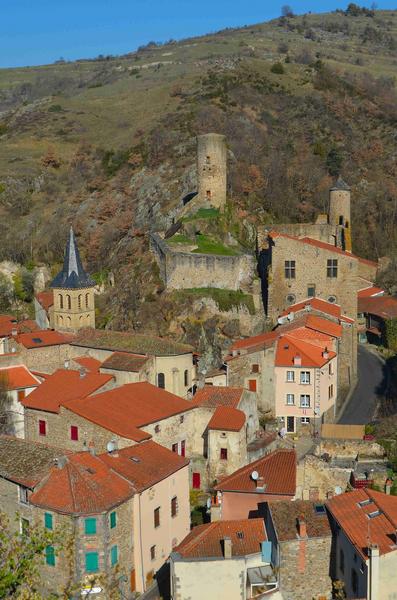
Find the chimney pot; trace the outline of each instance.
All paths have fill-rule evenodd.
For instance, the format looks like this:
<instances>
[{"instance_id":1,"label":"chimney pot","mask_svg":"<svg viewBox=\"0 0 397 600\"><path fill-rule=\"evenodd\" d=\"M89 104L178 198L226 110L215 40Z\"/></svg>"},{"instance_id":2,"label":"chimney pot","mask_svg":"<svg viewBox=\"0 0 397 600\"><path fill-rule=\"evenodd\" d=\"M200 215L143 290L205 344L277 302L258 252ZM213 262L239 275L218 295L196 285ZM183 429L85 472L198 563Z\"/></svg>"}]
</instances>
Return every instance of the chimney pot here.
<instances>
[{"instance_id":1,"label":"chimney pot","mask_svg":"<svg viewBox=\"0 0 397 600\"><path fill-rule=\"evenodd\" d=\"M298 520L298 534L300 538L304 538L307 537L307 529L306 522L304 516L305 515L300 515L300 516Z\"/></svg>"},{"instance_id":2,"label":"chimney pot","mask_svg":"<svg viewBox=\"0 0 397 600\"><path fill-rule=\"evenodd\" d=\"M83 368L81 368L79 372L80 374L80 378L84 378L86 375L86 370Z\"/></svg>"},{"instance_id":3,"label":"chimney pot","mask_svg":"<svg viewBox=\"0 0 397 600\"><path fill-rule=\"evenodd\" d=\"M224 554L224 558L227 559L231 559L232 557L232 541L230 537L226 536L225 536L223 540Z\"/></svg>"},{"instance_id":4,"label":"chimney pot","mask_svg":"<svg viewBox=\"0 0 397 600\"><path fill-rule=\"evenodd\" d=\"M263 490L264 490L265 486L264 478L260 476L259 476L257 480L256 481L256 489Z\"/></svg>"},{"instance_id":5,"label":"chimney pot","mask_svg":"<svg viewBox=\"0 0 397 600\"><path fill-rule=\"evenodd\" d=\"M92 440L89 442L88 449L91 455L95 456L96 454L95 445L93 441Z\"/></svg>"}]
</instances>

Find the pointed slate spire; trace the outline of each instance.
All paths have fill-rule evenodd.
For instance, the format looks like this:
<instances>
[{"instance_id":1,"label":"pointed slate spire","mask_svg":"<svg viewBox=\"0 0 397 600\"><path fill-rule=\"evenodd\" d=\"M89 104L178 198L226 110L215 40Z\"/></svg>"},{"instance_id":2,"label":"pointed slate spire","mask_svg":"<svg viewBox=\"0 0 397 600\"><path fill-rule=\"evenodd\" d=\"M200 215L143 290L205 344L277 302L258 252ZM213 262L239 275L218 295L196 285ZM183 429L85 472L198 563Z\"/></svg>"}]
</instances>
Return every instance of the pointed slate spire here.
<instances>
[{"instance_id":1,"label":"pointed slate spire","mask_svg":"<svg viewBox=\"0 0 397 600\"><path fill-rule=\"evenodd\" d=\"M72 226L71 226L65 254L63 267L53 280L50 286L52 288L76 289L83 288L92 287L96 285L92 278L87 274L83 268L74 234Z\"/></svg>"},{"instance_id":2,"label":"pointed slate spire","mask_svg":"<svg viewBox=\"0 0 397 600\"><path fill-rule=\"evenodd\" d=\"M345 182L342 178L341 175L339 175L335 184L331 189L332 190L337 190L350 191L351 188Z\"/></svg>"}]
</instances>

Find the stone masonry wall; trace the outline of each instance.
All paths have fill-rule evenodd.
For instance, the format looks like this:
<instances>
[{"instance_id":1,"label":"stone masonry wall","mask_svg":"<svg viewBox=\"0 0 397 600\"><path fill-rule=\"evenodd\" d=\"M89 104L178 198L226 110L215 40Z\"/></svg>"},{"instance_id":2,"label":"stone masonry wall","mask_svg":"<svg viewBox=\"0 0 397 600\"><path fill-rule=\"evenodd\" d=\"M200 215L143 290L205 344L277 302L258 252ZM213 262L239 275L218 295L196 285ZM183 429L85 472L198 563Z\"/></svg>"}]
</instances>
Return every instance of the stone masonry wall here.
<instances>
[{"instance_id":1,"label":"stone masonry wall","mask_svg":"<svg viewBox=\"0 0 397 600\"><path fill-rule=\"evenodd\" d=\"M243 387L248 389L249 385L249 381L255 379L257 383L257 393L258 409L262 412L267 412L271 411L274 413L275 407L274 382L274 347L264 350L240 355L227 362L228 376L228 384L232 387ZM252 365L259 364L259 373L252 372Z\"/></svg>"},{"instance_id":2,"label":"stone masonry wall","mask_svg":"<svg viewBox=\"0 0 397 600\"><path fill-rule=\"evenodd\" d=\"M255 276L256 262L254 257L250 255L224 256L220 255L212 255L174 251L156 234L151 234L151 248L155 255L160 268L160 275L167 288L176 289L205 288L211 287L225 289L251 291L252 282Z\"/></svg>"}]
</instances>

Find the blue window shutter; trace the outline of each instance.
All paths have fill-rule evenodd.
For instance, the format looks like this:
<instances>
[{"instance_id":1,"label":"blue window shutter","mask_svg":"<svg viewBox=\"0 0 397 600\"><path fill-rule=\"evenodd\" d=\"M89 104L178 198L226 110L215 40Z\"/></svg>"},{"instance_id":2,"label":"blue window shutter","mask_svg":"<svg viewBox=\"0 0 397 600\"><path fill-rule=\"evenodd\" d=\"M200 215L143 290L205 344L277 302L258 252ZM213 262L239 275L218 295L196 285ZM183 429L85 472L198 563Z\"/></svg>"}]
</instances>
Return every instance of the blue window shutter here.
<instances>
[{"instance_id":1,"label":"blue window shutter","mask_svg":"<svg viewBox=\"0 0 397 600\"><path fill-rule=\"evenodd\" d=\"M85 534L88 535L95 535L96 533L96 518L86 518L85 521Z\"/></svg>"},{"instance_id":2,"label":"blue window shutter","mask_svg":"<svg viewBox=\"0 0 397 600\"><path fill-rule=\"evenodd\" d=\"M271 563L272 546L272 542L270 541L265 541L261 543L262 555L262 562L267 563Z\"/></svg>"},{"instance_id":3,"label":"blue window shutter","mask_svg":"<svg viewBox=\"0 0 397 600\"><path fill-rule=\"evenodd\" d=\"M98 557L98 553L96 552L87 552L85 556L86 572L94 572L98 571L99 564Z\"/></svg>"},{"instance_id":4,"label":"blue window shutter","mask_svg":"<svg viewBox=\"0 0 397 600\"><path fill-rule=\"evenodd\" d=\"M55 551L53 546L47 546L45 550L45 560L47 565L51 566L55 566Z\"/></svg>"},{"instance_id":5,"label":"blue window shutter","mask_svg":"<svg viewBox=\"0 0 397 600\"><path fill-rule=\"evenodd\" d=\"M44 516L45 526L46 529L52 530L53 528L53 517L51 513L47 513L47 511Z\"/></svg>"},{"instance_id":6,"label":"blue window shutter","mask_svg":"<svg viewBox=\"0 0 397 600\"><path fill-rule=\"evenodd\" d=\"M114 566L118 561L118 549L117 545L113 545L111 549L111 565Z\"/></svg>"}]
</instances>

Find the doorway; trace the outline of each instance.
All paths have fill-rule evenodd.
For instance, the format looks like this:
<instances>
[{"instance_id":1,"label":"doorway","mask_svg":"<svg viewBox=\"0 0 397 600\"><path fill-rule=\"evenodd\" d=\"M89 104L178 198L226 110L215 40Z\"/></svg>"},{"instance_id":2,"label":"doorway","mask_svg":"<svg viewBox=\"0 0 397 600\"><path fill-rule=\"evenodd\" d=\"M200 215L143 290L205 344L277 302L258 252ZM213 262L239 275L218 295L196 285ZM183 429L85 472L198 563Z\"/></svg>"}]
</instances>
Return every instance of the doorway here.
<instances>
[{"instance_id":1,"label":"doorway","mask_svg":"<svg viewBox=\"0 0 397 600\"><path fill-rule=\"evenodd\" d=\"M295 418L292 416L287 416L287 433L294 433L295 431Z\"/></svg>"}]
</instances>

